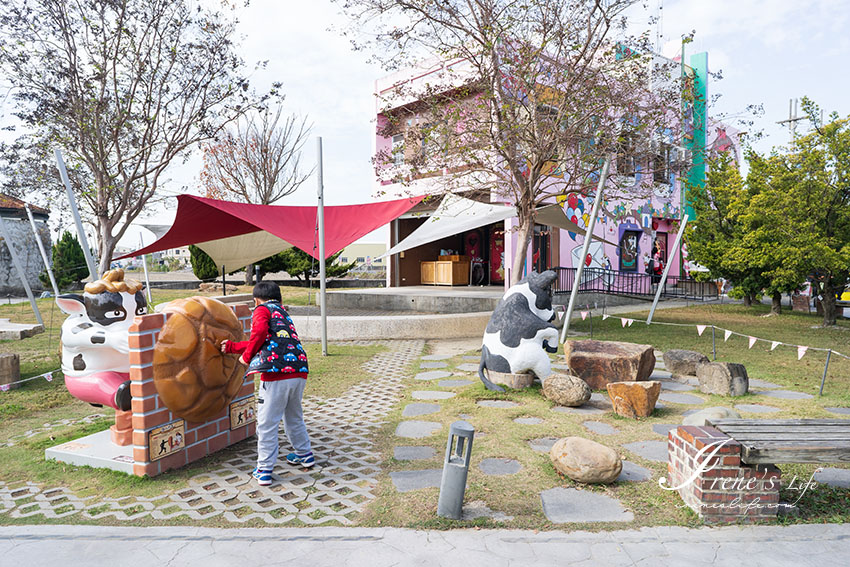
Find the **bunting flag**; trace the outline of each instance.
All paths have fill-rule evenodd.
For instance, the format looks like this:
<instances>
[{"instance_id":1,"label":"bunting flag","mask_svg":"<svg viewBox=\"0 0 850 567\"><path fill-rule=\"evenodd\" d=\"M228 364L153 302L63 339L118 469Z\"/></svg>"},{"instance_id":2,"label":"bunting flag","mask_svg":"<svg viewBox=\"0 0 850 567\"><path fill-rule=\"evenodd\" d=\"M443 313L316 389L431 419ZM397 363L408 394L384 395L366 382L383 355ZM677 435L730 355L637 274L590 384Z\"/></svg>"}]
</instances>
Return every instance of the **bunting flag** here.
<instances>
[{"instance_id":1,"label":"bunting flag","mask_svg":"<svg viewBox=\"0 0 850 567\"><path fill-rule=\"evenodd\" d=\"M809 347L807 346L799 346L797 347L798 355L798 360L802 359L802 358L806 353Z\"/></svg>"},{"instance_id":2,"label":"bunting flag","mask_svg":"<svg viewBox=\"0 0 850 567\"><path fill-rule=\"evenodd\" d=\"M53 378L52 373L49 373L44 376L47 382L52 382Z\"/></svg>"},{"instance_id":3,"label":"bunting flag","mask_svg":"<svg viewBox=\"0 0 850 567\"><path fill-rule=\"evenodd\" d=\"M585 320L589 313L588 311L580 311L582 320Z\"/></svg>"},{"instance_id":4,"label":"bunting flag","mask_svg":"<svg viewBox=\"0 0 850 567\"><path fill-rule=\"evenodd\" d=\"M749 339L749 348L751 349L754 345L756 343L757 339L756 337L750 336Z\"/></svg>"},{"instance_id":5,"label":"bunting flag","mask_svg":"<svg viewBox=\"0 0 850 567\"><path fill-rule=\"evenodd\" d=\"M724 341L728 341L728 338L731 336L732 332L733 331L728 330L724 330Z\"/></svg>"},{"instance_id":6,"label":"bunting flag","mask_svg":"<svg viewBox=\"0 0 850 567\"><path fill-rule=\"evenodd\" d=\"M781 343L777 341L772 341L770 350L773 351L776 347L780 345Z\"/></svg>"},{"instance_id":7,"label":"bunting flag","mask_svg":"<svg viewBox=\"0 0 850 567\"><path fill-rule=\"evenodd\" d=\"M609 319L609 315L607 314L603 314L602 317L602 321L607 320L608 317Z\"/></svg>"},{"instance_id":8,"label":"bunting flag","mask_svg":"<svg viewBox=\"0 0 850 567\"><path fill-rule=\"evenodd\" d=\"M0 384L0 391L1 391L5 392L10 390L10 384Z\"/></svg>"},{"instance_id":9,"label":"bunting flag","mask_svg":"<svg viewBox=\"0 0 850 567\"><path fill-rule=\"evenodd\" d=\"M697 327L698 335L701 336L707 327L706 325L697 325Z\"/></svg>"},{"instance_id":10,"label":"bunting flag","mask_svg":"<svg viewBox=\"0 0 850 567\"><path fill-rule=\"evenodd\" d=\"M630 326L633 324L634 320L632 319L627 319L627 325Z\"/></svg>"},{"instance_id":11,"label":"bunting flag","mask_svg":"<svg viewBox=\"0 0 850 567\"><path fill-rule=\"evenodd\" d=\"M621 321L622 327L626 327L627 323L627 319L625 318L621 318Z\"/></svg>"}]
</instances>

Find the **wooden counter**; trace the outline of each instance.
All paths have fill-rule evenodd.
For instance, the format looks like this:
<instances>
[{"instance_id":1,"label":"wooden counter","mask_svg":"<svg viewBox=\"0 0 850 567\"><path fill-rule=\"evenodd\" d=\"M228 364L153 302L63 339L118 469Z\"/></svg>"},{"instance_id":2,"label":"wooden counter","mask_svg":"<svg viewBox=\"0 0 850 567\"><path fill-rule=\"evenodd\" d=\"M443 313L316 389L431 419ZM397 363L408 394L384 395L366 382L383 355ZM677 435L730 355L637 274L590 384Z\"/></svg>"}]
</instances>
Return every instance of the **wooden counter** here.
<instances>
[{"instance_id":1,"label":"wooden counter","mask_svg":"<svg viewBox=\"0 0 850 567\"><path fill-rule=\"evenodd\" d=\"M424 261L420 262L420 280L422 285L469 285L470 262L466 260L450 261L452 260L439 260L437 261Z\"/></svg>"}]
</instances>

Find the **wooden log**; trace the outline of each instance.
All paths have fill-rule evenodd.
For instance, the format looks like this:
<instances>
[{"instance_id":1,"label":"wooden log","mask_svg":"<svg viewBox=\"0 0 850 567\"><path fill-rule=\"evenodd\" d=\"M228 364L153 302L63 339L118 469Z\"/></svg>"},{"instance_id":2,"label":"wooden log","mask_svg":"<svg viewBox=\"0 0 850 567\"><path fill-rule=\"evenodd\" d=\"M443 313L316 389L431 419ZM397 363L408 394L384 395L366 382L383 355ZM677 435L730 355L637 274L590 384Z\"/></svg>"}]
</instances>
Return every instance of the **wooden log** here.
<instances>
[{"instance_id":1,"label":"wooden log","mask_svg":"<svg viewBox=\"0 0 850 567\"><path fill-rule=\"evenodd\" d=\"M486 369L488 379L495 384L506 386L513 389L524 389L532 386L535 375L526 373L518 374L513 374L497 372Z\"/></svg>"}]
</instances>

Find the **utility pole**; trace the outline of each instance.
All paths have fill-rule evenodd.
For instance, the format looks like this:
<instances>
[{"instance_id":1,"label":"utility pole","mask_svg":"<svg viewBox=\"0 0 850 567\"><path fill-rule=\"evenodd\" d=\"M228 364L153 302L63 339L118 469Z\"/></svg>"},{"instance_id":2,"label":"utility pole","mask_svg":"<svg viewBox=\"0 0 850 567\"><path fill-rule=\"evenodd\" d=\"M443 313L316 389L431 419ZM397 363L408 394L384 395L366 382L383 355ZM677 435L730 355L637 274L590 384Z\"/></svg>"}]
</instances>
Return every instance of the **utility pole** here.
<instances>
[{"instance_id":1,"label":"utility pole","mask_svg":"<svg viewBox=\"0 0 850 567\"><path fill-rule=\"evenodd\" d=\"M789 99L789 112L788 119L779 121L776 124L787 125L789 132L789 140L792 142L797 138L797 122L804 120L808 120L811 122L808 115L798 116L799 104L799 100L795 98L796 99ZM824 121L823 111L821 109L820 125L823 125ZM818 127L817 123L812 126Z\"/></svg>"}]
</instances>

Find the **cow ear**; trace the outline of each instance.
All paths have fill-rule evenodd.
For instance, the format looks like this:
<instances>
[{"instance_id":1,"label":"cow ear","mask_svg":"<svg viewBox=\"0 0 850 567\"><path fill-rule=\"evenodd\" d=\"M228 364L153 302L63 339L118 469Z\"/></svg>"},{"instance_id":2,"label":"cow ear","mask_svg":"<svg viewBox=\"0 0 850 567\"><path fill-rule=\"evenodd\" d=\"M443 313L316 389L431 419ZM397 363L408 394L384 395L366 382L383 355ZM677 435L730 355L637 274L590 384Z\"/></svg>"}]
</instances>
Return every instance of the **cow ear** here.
<instances>
[{"instance_id":1,"label":"cow ear","mask_svg":"<svg viewBox=\"0 0 850 567\"><path fill-rule=\"evenodd\" d=\"M56 297L57 306L64 312L68 314L84 314L86 311L84 300L82 295L77 294L66 294Z\"/></svg>"}]
</instances>

